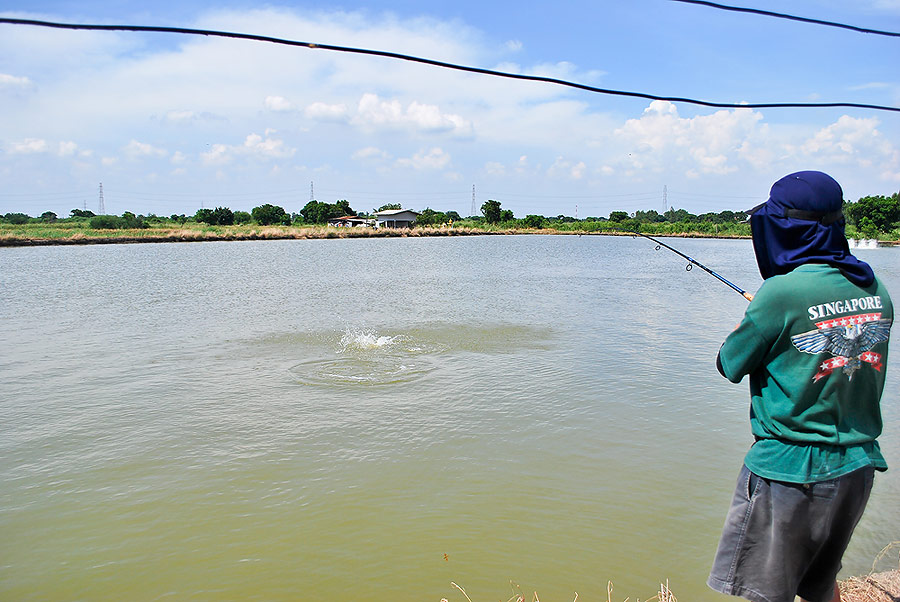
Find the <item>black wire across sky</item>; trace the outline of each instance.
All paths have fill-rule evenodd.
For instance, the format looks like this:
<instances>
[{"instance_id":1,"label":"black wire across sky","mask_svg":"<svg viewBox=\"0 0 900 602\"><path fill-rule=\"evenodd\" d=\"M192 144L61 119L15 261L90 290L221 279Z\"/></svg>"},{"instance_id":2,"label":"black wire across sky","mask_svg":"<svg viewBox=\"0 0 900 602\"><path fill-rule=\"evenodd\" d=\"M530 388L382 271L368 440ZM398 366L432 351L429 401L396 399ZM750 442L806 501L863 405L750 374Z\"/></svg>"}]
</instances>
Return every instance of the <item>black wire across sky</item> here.
<instances>
[{"instance_id":1,"label":"black wire across sky","mask_svg":"<svg viewBox=\"0 0 900 602\"><path fill-rule=\"evenodd\" d=\"M855 108L881 111L900 112L900 107L848 102L812 103L777 102L763 103L732 103L714 102L684 97L667 96L638 92L601 88L555 78L498 71L468 66L387 51L323 44L244 33L188 28L157 26L81 24L77 23L64 23L25 19L0 18L0 24L33 26L73 30L146 32L151 33L166 33L240 39L313 49L376 56L407 61L454 70L511 79L548 83L601 94L690 104L714 108L741 109L784 108Z\"/></svg>"},{"instance_id":2,"label":"black wire across sky","mask_svg":"<svg viewBox=\"0 0 900 602\"><path fill-rule=\"evenodd\" d=\"M731 6L712 2L705 0L672 0L672 1L706 6L727 11L755 14L796 21L845 29L861 33L871 34L894 37L900 37L900 33L866 28L842 23L811 18L752 8Z\"/></svg>"}]
</instances>

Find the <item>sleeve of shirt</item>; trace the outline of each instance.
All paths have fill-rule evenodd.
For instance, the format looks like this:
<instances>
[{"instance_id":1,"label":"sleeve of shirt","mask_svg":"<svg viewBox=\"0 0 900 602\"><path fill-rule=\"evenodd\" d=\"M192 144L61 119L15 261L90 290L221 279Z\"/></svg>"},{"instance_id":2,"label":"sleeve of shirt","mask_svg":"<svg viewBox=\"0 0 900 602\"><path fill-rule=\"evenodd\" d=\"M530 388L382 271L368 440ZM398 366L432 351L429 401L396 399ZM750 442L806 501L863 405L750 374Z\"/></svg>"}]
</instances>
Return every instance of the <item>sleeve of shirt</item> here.
<instances>
[{"instance_id":1,"label":"sleeve of shirt","mask_svg":"<svg viewBox=\"0 0 900 602\"><path fill-rule=\"evenodd\" d=\"M770 348L770 344L763 335L753 318L749 309L740 324L726 339L720 348L717 359L717 367L720 373L733 383L738 383L762 364Z\"/></svg>"}]
</instances>

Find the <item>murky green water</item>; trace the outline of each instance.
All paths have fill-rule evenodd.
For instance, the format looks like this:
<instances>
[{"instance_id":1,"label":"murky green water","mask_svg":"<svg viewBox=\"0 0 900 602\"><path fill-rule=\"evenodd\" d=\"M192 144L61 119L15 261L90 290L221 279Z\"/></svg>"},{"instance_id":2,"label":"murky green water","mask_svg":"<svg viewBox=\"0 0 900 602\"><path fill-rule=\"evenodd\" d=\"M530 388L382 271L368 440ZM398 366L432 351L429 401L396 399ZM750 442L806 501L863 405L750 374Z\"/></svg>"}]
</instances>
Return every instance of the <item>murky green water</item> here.
<instances>
[{"instance_id":1,"label":"murky green water","mask_svg":"<svg viewBox=\"0 0 900 602\"><path fill-rule=\"evenodd\" d=\"M284 600L463 601L451 581L462 585L475 602L509 599L517 582L528 600L535 589L544 601L606 600L607 580L615 582L614 599L651 597L665 579L682 601L726 599L705 589L705 580L742 456L749 444L746 384L733 386L716 374L713 361L720 342L741 317L746 302L700 270L685 273L678 257L633 238L525 236L476 238L291 241L0 249L0 600ZM878 551L900 534L900 350L891 355L882 447L894 469L878 476L872 501L845 561L846 572L866 572ZM752 291L760 284L748 241L678 240L675 245ZM900 251L859 250L878 270L897 300L900 295Z\"/></svg>"}]
</instances>

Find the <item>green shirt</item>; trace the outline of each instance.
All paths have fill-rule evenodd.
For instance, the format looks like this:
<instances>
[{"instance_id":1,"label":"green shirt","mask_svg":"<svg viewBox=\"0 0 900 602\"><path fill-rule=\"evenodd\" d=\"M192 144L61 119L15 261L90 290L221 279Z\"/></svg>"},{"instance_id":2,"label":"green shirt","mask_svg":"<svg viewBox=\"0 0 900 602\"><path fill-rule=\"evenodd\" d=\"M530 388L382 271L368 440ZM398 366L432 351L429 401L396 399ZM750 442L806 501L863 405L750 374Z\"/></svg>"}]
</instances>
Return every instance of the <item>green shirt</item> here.
<instances>
[{"instance_id":1,"label":"green shirt","mask_svg":"<svg viewBox=\"0 0 900 602\"><path fill-rule=\"evenodd\" d=\"M759 476L787 482L808 483L831 479L870 464L882 471L888 469L876 440L882 430L880 400L885 380L889 331L893 318L892 300L878 279L866 289L852 284L836 268L823 264L805 264L787 274L768 278L750 304L740 325L726 339L719 352L720 371L735 384L748 374L751 396L750 427L757 441L745 456L745 465Z\"/></svg>"}]
</instances>

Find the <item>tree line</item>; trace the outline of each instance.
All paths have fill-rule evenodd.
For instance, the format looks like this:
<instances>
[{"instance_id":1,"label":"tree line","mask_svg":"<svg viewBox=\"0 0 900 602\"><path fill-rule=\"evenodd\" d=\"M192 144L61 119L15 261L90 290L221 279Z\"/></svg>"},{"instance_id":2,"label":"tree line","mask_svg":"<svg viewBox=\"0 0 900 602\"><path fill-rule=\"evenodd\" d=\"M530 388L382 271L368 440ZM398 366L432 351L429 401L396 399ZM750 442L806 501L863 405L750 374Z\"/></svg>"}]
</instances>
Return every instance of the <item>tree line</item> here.
<instances>
[{"instance_id":1,"label":"tree line","mask_svg":"<svg viewBox=\"0 0 900 602\"><path fill-rule=\"evenodd\" d=\"M517 219L512 210L503 209L500 201L491 199L481 205L481 215L464 217L455 211L439 211L427 207L419 213L415 224L419 226L437 226L462 222L472 226L486 225L510 228L602 229L636 230L649 229L662 233L676 225L681 229L691 229L702 232L740 232L739 226L747 220L746 212L723 211L694 214L684 209L671 208L662 213L652 210L627 211L614 210L606 217L589 217L578 219L563 215L552 217L534 214ZM12 224L49 223L60 221L86 221L92 229L139 229L166 222L184 225L189 222L221 226L248 224L268 225L322 225L332 219L345 216L371 217L376 212L403 207L396 203L385 204L369 213L353 211L346 199L331 203L311 200L298 213L288 213L283 207L267 203L246 211L234 211L227 207L201 208L192 215L179 214L163 217L154 214L138 215L127 211L120 215L96 215L89 210L72 209L69 218L60 218L50 210L35 218L23 213L8 213L0 216L0 221ZM900 238L900 191L890 196L866 196L855 202L845 202L843 210L847 221L858 237L873 238L896 231Z\"/></svg>"},{"instance_id":2,"label":"tree line","mask_svg":"<svg viewBox=\"0 0 900 602\"><path fill-rule=\"evenodd\" d=\"M584 224L605 222L622 230L640 230L643 226L671 224L679 224L684 230L694 226L700 231L715 231L746 222L748 215L745 211L733 211L709 212L697 215L682 209L671 208L663 213L652 210L629 212L618 210L611 211L608 217L587 217L581 220L562 215L555 217L547 217L540 215L527 215L521 219L516 219L512 211L502 209L500 201L488 200L481 207L483 218L489 224L513 227L517 225L533 229L538 229L576 222ZM890 196L866 196L855 202L845 201L843 206L846 222L853 227L858 237L875 238L880 234L889 234L895 231L900 237L900 191Z\"/></svg>"}]
</instances>

